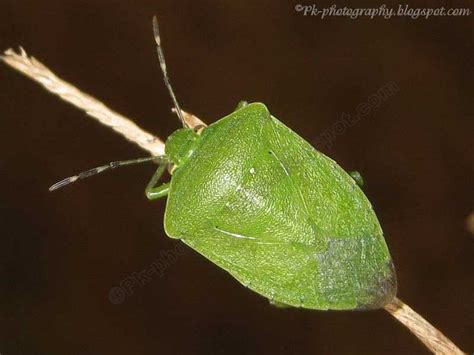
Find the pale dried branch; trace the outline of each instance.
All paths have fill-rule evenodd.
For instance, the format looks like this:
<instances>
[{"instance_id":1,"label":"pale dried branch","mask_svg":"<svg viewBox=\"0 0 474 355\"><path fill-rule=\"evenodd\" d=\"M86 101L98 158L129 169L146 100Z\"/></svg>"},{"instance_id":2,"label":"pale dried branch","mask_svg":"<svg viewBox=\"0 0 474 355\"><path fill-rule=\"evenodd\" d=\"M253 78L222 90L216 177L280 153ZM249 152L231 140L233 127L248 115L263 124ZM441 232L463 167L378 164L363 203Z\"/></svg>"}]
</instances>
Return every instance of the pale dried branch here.
<instances>
[{"instance_id":1,"label":"pale dried branch","mask_svg":"<svg viewBox=\"0 0 474 355\"><path fill-rule=\"evenodd\" d=\"M96 99L82 92L70 84L60 79L45 66L32 57L28 57L22 48L19 55L9 48L0 59L10 66L43 85L49 91L57 95L64 100L74 105L103 124L111 128L153 155L162 155L164 151L164 143L158 138L143 130L127 118L113 111ZM396 297L385 309L406 327L416 336L435 354L464 354L461 350L438 330L412 309ZM188 127L195 127L201 125L206 126L200 119L193 115L182 111L185 122Z\"/></svg>"},{"instance_id":2,"label":"pale dried branch","mask_svg":"<svg viewBox=\"0 0 474 355\"><path fill-rule=\"evenodd\" d=\"M435 354L465 354L456 345L437 329L411 308L398 298L394 298L394 300L389 304L385 306L385 310L398 320L423 342L426 347Z\"/></svg>"},{"instance_id":3,"label":"pale dried branch","mask_svg":"<svg viewBox=\"0 0 474 355\"><path fill-rule=\"evenodd\" d=\"M206 124L203 121L196 116L185 111L181 109L181 112L183 116L184 121L187 127L192 128L200 126L204 126L205 128ZM177 110L174 108L172 108L172 112L177 113Z\"/></svg>"},{"instance_id":4,"label":"pale dried branch","mask_svg":"<svg viewBox=\"0 0 474 355\"><path fill-rule=\"evenodd\" d=\"M153 155L164 155L164 143L157 137L145 131L136 125L133 121L110 109L101 102L61 79L40 62L33 57L29 57L21 47L19 54L11 49L6 50L3 56L0 57L5 63L42 85L50 92L57 95L62 99L85 111L90 116L122 135L128 140L136 144ZM188 125L192 127L198 124L203 124L196 116L183 112L183 117L190 119Z\"/></svg>"}]
</instances>

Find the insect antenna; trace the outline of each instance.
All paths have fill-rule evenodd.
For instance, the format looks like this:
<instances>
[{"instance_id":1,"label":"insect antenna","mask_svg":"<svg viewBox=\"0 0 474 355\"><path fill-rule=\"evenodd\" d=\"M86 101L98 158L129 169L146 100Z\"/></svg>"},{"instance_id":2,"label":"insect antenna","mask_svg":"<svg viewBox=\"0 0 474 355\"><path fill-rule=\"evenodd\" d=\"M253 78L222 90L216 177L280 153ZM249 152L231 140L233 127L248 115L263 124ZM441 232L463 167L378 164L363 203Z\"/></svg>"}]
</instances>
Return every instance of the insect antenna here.
<instances>
[{"instance_id":1,"label":"insect antenna","mask_svg":"<svg viewBox=\"0 0 474 355\"><path fill-rule=\"evenodd\" d=\"M116 161L108 163L108 164L84 171L78 174L64 179L56 183L49 187L49 191L53 191L63 187L78 180L86 178L95 175L99 174L105 171L119 167L142 163L154 160L162 160L162 157L153 156L151 157L140 158L136 159L123 161Z\"/></svg>"},{"instance_id":2,"label":"insect antenna","mask_svg":"<svg viewBox=\"0 0 474 355\"><path fill-rule=\"evenodd\" d=\"M173 102L176 109L177 114L184 127L187 127L186 121L185 121L183 116L175 94L173 90L167 73L167 69L164 55L162 47L161 42L159 31L158 21L156 16L153 16L153 26L154 38L155 40L159 63L162 71L165 84L169 92Z\"/></svg>"}]
</instances>

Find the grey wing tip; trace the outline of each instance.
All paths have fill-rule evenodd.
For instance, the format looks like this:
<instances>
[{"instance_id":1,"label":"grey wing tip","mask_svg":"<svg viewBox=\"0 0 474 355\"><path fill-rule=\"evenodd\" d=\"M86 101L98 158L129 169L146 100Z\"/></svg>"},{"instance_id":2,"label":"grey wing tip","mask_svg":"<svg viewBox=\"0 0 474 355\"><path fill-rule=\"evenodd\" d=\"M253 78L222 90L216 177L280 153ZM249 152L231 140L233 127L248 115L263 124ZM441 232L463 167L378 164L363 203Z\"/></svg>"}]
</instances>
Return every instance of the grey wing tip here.
<instances>
[{"instance_id":1,"label":"grey wing tip","mask_svg":"<svg viewBox=\"0 0 474 355\"><path fill-rule=\"evenodd\" d=\"M393 301L396 296L397 292L397 280L394 265L391 259L390 259L387 266L389 270L388 271L388 275L378 278L374 284L371 290L368 290L369 297L369 301L356 307L357 310L367 310L378 309L382 308Z\"/></svg>"}]
</instances>

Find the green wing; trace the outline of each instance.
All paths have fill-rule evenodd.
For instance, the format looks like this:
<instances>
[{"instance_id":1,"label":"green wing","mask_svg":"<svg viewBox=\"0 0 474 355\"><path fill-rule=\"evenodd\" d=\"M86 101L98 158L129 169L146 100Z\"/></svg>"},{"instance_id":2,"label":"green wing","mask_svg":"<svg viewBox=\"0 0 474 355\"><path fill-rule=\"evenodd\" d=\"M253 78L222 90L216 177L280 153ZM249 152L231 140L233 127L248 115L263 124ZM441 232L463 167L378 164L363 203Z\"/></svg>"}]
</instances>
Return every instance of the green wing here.
<instances>
[{"instance_id":1,"label":"green wing","mask_svg":"<svg viewBox=\"0 0 474 355\"><path fill-rule=\"evenodd\" d=\"M384 305L395 295L396 287L392 262L379 224L370 203L351 177L332 160L318 152L299 136L269 114L263 104L250 104L210 126L204 131L201 144L187 163L176 171L172 178L165 216L165 229L169 236L182 239L188 245L230 273L243 284L268 298L273 302L314 309L339 309L376 308Z\"/></svg>"}]
</instances>

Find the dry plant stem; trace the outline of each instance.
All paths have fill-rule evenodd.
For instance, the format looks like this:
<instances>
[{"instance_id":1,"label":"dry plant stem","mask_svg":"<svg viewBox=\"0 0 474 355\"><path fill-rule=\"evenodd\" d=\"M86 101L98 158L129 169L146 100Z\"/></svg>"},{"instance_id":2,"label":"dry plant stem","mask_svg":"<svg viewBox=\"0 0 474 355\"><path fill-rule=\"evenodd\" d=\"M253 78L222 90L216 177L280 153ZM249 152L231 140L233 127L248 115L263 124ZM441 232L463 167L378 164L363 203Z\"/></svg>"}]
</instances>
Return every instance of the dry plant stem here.
<instances>
[{"instance_id":1,"label":"dry plant stem","mask_svg":"<svg viewBox=\"0 0 474 355\"><path fill-rule=\"evenodd\" d=\"M73 86L59 78L40 62L33 57L29 57L21 47L19 55L11 49L6 50L3 56L0 57L5 63L44 86L49 91L57 95L61 98L77 107L96 119L101 123L111 128L122 135L127 139L137 144L142 148L148 151L153 155L164 155L164 144L160 139L141 129L135 123L107 107L102 103L94 98L82 92Z\"/></svg>"},{"instance_id":2,"label":"dry plant stem","mask_svg":"<svg viewBox=\"0 0 474 355\"><path fill-rule=\"evenodd\" d=\"M435 354L465 354L457 346L432 325L429 323L420 315L398 298L394 298L394 300L383 308L399 321L424 343L427 348Z\"/></svg>"},{"instance_id":3,"label":"dry plant stem","mask_svg":"<svg viewBox=\"0 0 474 355\"><path fill-rule=\"evenodd\" d=\"M103 124L111 128L153 155L162 155L164 151L164 144L160 139L141 129L130 120L110 109L94 98L82 92L70 84L59 78L40 62L33 58L29 58L24 50L18 54L9 48L0 59L10 66L43 85L46 89L79 108ZM435 354L464 354L461 350L438 330L399 299L396 298L384 308L415 335ZM193 115L182 111L185 120L188 127L195 127L199 125L205 125L200 119Z\"/></svg>"}]
</instances>

